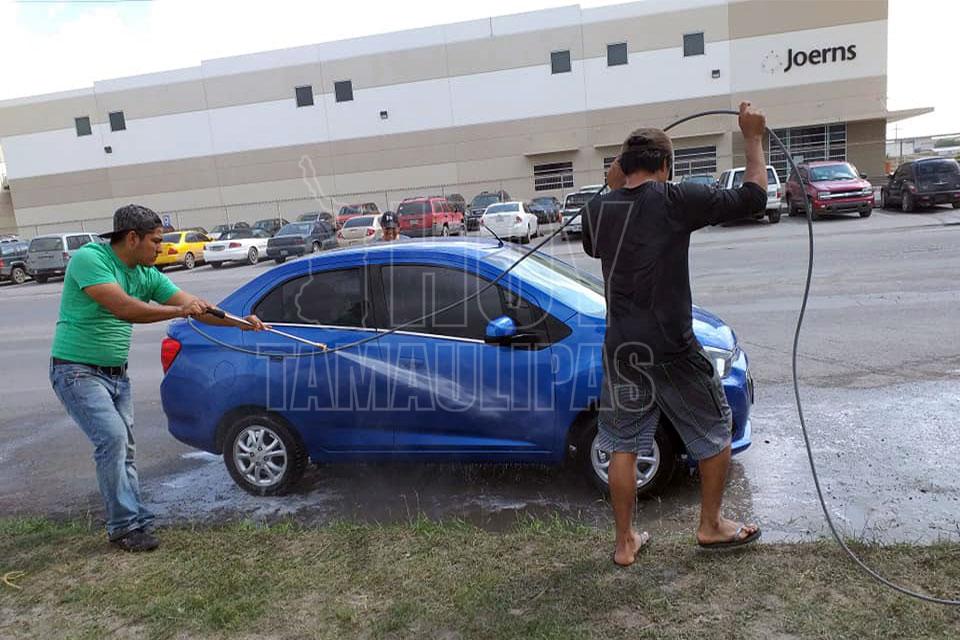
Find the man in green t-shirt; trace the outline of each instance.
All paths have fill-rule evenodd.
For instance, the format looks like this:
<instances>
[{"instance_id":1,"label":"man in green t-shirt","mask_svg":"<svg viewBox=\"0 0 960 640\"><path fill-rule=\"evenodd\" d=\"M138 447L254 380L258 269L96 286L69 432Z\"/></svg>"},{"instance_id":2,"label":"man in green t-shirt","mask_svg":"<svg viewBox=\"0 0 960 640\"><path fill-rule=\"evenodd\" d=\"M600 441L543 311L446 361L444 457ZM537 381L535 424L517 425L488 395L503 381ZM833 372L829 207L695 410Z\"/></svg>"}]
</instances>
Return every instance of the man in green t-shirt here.
<instances>
[{"instance_id":1,"label":"man in green t-shirt","mask_svg":"<svg viewBox=\"0 0 960 640\"><path fill-rule=\"evenodd\" d=\"M90 243L78 250L70 260L65 275L60 310L52 350L50 377L53 389L67 411L93 443L98 483L106 508L108 537L113 544L126 551L150 551L160 544L152 532L153 516L142 503L134 457L133 408L127 363L133 324L191 317L208 324L258 330L265 327L256 316L248 316L246 325L216 318L206 313L214 305L178 289L169 278L153 267L162 243L162 222L156 213L145 207L130 204L115 211L113 231L103 235L111 244Z\"/></svg>"}]
</instances>

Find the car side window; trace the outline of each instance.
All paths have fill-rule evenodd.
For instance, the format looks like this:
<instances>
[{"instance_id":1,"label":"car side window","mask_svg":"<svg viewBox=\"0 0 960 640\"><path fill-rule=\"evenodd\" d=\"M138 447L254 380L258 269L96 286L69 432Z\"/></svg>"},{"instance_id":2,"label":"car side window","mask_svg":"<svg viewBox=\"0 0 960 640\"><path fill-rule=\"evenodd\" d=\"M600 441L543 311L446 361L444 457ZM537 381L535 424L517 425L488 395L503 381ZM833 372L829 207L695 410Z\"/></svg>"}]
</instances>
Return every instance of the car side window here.
<instances>
[{"instance_id":1,"label":"car side window","mask_svg":"<svg viewBox=\"0 0 960 640\"><path fill-rule=\"evenodd\" d=\"M265 322L320 325L355 328L364 328L372 325L366 293L366 285L363 273L359 268L322 272L300 277L278 285L255 306L254 313Z\"/></svg>"},{"instance_id":2,"label":"car side window","mask_svg":"<svg viewBox=\"0 0 960 640\"><path fill-rule=\"evenodd\" d=\"M90 242L90 237L87 235L77 235L75 236L68 236L66 240L67 244L67 251L73 251L78 249Z\"/></svg>"},{"instance_id":3,"label":"car side window","mask_svg":"<svg viewBox=\"0 0 960 640\"><path fill-rule=\"evenodd\" d=\"M200 234L194 233L190 233L186 235L185 242L187 243L191 243L200 242L199 235Z\"/></svg>"},{"instance_id":4,"label":"car side window","mask_svg":"<svg viewBox=\"0 0 960 640\"><path fill-rule=\"evenodd\" d=\"M419 265L387 265L381 269L386 307L388 327L393 327L418 319L438 309L451 304L477 292L486 282L475 275L458 269ZM408 331L462 338L483 340L488 322L504 314L497 287L491 287L476 297L443 313L434 315L404 329Z\"/></svg>"}]
</instances>

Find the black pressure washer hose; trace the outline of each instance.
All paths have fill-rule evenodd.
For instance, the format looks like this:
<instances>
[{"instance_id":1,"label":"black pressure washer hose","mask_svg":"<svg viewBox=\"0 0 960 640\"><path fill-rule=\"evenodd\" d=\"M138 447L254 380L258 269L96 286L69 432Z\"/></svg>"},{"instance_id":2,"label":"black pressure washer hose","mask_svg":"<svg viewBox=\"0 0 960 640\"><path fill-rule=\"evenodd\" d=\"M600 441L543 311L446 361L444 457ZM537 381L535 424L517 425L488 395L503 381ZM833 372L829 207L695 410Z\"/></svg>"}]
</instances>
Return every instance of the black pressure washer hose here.
<instances>
[{"instance_id":1,"label":"black pressure washer hose","mask_svg":"<svg viewBox=\"0 0 960 640\"><path fill-rule=\"evenodd\" d=\"M805 420L800 396L797 369L799 339L806 311L812 279L814 256L814 242L811 204L805 188L803 192L808 231L808 257L806 278L801 306L794 335L792 351L792 370L794 393L805 447L820 506L834 539L852 561L869 576L883 585L904 595L932 603L960 607L960 601L935 597L907 589L887 579L868 566L850 549L836 528L824 498ZM498 276L469 296L418 318L360 340L344 345L302 353L280 353L262 352L235 346L217 339L198 328L191 318L188 324L198 333L208 340L229 350L263 357L290 358L325 355L360 346L422 322L470 301L495 285L522 262L545 245L576 219L575 215L519 258ZM664 133L691 120L714 115L741 115L737 110L718 109L699 112L677 120L664 128ZM786 158L793 173L800 176L798 168L789 151L775 133L767 127L766 131ZM606 183L581 210L586 210L607 188ZM221 312L215 315L224 317Z\"/></svg>"}]
</instances>

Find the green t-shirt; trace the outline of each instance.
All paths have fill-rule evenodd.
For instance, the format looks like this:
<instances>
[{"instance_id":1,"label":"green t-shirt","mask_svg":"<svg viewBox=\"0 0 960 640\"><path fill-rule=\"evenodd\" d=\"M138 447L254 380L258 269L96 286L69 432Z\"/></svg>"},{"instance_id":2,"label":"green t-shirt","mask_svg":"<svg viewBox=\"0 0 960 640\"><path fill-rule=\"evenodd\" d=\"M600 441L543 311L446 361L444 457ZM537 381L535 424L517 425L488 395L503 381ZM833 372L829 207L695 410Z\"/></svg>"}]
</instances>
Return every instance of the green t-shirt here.
<instances>
[{"instance_id":1,"label":"green t-shirt","mask_svg":"<svg viewBox=\"0 0 960 640\"><path fill-rule=\"evenodd\" d=\"M163 304L179 291L169 278L152 267L137 266L132 269L120 260L108 244L89 243L77 251L68 263L64 280L60 309L51 355L65 360L101 366L119 366L127 361L132 333L132 324L118 318L83 291L86 287L107 283L116 283L129 295L144 302L154 301Z\"/></svg>"}]
</instances>

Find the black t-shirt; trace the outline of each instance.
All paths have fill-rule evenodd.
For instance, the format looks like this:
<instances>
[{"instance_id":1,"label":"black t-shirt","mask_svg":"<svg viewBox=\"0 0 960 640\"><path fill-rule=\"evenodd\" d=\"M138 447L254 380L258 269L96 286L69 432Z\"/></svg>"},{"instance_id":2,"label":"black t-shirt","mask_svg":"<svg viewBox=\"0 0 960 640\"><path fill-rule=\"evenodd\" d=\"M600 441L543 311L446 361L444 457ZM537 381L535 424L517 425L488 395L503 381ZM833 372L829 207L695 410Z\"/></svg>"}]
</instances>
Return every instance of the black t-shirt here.
<instances>
[{"instance_id":1,"label":"black t-shirt","mask_svg":"<svg viewBox=\"0 0 960 640\"><path fill-rule=\"evenodd\" d=\"M669 362L701 348L692 330L692 310L688 258L690 233L705 226L744 218L766 207L767 194L758 184L746 183L735 189L720 190L701 184L648 182L633 188L615 190L593 201L584 211L582 241L586 254L601 259L607 302L607 322L605 349L607 357L643 363Z\"/></svg>"}]
</instances>

